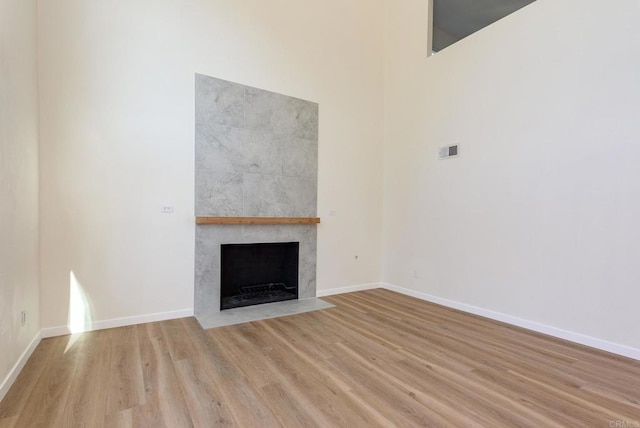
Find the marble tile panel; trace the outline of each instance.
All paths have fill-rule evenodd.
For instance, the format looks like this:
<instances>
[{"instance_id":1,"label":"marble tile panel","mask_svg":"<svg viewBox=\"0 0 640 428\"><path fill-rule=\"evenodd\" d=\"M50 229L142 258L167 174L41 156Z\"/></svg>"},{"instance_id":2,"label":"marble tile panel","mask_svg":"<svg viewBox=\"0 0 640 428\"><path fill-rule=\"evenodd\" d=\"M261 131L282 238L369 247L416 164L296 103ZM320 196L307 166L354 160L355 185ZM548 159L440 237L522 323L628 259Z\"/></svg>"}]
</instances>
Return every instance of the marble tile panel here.
<instances>
[{"instance_id":1,"label":"marble tile panel","mask_svg":"<svg viewBox=\"0 0 640 428\"><path fill-rule=\"evenodd\" d=\"M195 273L196 277L200 273L206 270L219 269L220 267L220 259L213 257L216 251L215 247L216 245L216 240L211 238L200 231L201 226L196 226L195 260L194 263Z\"/></svg>"},{"instance_id":2,"label":"marble tile panel","mask_svg":"<svg viewBox=\"0 0 640 428\"><path fill-rule=\"evenodd\" d=\"M220 138L220 145L225 155L229 160L237 172L268 175L281 175L283 162L278 145L278 140L272 133L263 131L244 131L248 134L240 136L230 135L229 138Z\"/></svg>"},{"instance_id":3,"label":"marble tile panel","mask_svg":"<svg viewBox=\"0 0 640 428\"><path fill-rule=\"evenodd\" d=\"M245 202L242 215L249 216L300 217L312 217L316 215L317 195L317 187L316 180L277 176L265 176L244 174L243 187Z\"/></svg>"},{"instance_id":4,"label":"marble tile panel","mask_svg":"<svg viewBox=\"0 0 640 428\"><path fill-rule=\"evenodd\" d=\"M219 311L220 305L220 270L204 270L206 271L197 272L195 276L195 289L194 298L196 303L200 301L200 304L194 304L194 313L195 317L207 315L213 307Z\"/></svg>"},{"instance_id":5,"label":"marble tile panel","mask_svg":"<svg viewBox=\"0 0 640 428\"><path fill-rule=\"evenodd\" d=\"M318 105L311 102L254 88L246 88L245 121L245 126L250 129L261 130L270 130L277 134L286 135L312 140L318 140Z\"/></svg>"},{"instance_id":6,"label":"marble tile panel","mask_svg":"<svg viewBox=\"0 0 640 428\"><path fill-rule=\"evenodd\" d=\"M300 299L315 297L316 295L316 265L315 260L313 261L308 260L306 261L300 260L299 265L299 280L298 291Z\"/></svg>"},{"instance_id":7,"label":"marble tile panel","mask_svg":"<svg viewBox=\"0 0 640 428\"><path fill-rule=\"evenodd\" d=\"M245 174L243 181L243 190L246 197L246 203L243 209L243 215L248 216L267 216L280 217L293 216L292 198L294 197L292 190L294 185L293 180L287 180L279 176L268 176Z\"/></svg>"},{"instance_id":8,"label":"marble tile panel","mask_svg":"<svg viewBox=\"0 0 640 428\"><path fill-rule=\"evenodd\" d=\"M302 159L296 161L295 156L305 156L309 153L298 147L296 151L289 149L294 145L288 142L287 137L276 136L269 131L257 131L217 125L211 127L211 133L196 140L196 168L213 170L220 172L238 172L269 175L282 175L283 167L284 153L288 153L289 163L300 164L304 163ZM317 155L307 162L317 165Z\"/></svg>"},{"instance_id":9,"label":"marble tile panel","mask_svg":"<svg viewBox=\"0 0 640 428\"><path fill-rule=\"evenodd\" d=\"M237 243L243 243L243 225L196 225L195 267L196 273L205 270L220 270L220 244Z\"/></svg>"},{"instance_id":10,"label":"marble tile panel","mask_svg":"<svg viewBox=\"0 0 640 428\"><path fill-rule=\"evenodd\" d=\"M197 216L241 216L243 209L243 175L239 173L232 173L218 172L206 170L196 170L195 189L195 212Z\"/></svg>"},{"instance_id":11,"label":"marble tile panel","mask_svg":"<svg viewBox=\"0 0 640 428\"><path fill-rule=\"evenodd\" d=\"M294 197L292 200L293 212L294 212L293 216L300 217L315 217L317 214L317 179L297 179L293 185L293 193Z\"/></svg>"},{"instance_id":12,"label":"marble tile panel","mask_svg":"<svg viewBox=\"0 0 640 428\"><path fill-rule=\"evenodd\" d=\"M203 133L207 127L211 125L225 125L239 127L244 126L245 86L207 76L196 74L195 79L196 130Z\"/></svg>"},{"instance_id":13,"label":"marble tile panel","mask_svg":"<svg viewBox=\"0 0 640 428\"><path fill-rule=\"evenodd\" d=\"M206 170L229 173L239 172L235 168L228 156L221 141L227 139L232 141L245 140L249 139L249 131L238 128L217 125L212 127L212 133L204 137L196 138L195 150L196 170Z\"/></svg>"},{"instance_id":14,"label":"marble tile panel","mask_svg":"<svg viewBox=\"0 0 640 428\"><path fill-rule=\"evenodd\" d=\"M282 170L282 175L292 177L296 177L317 179L318 161L318 146L317 141L308 140L297 138L283 138L280 142L279 147L281 151L281 158L283 163Z\"/></svg>"}]
</instances>

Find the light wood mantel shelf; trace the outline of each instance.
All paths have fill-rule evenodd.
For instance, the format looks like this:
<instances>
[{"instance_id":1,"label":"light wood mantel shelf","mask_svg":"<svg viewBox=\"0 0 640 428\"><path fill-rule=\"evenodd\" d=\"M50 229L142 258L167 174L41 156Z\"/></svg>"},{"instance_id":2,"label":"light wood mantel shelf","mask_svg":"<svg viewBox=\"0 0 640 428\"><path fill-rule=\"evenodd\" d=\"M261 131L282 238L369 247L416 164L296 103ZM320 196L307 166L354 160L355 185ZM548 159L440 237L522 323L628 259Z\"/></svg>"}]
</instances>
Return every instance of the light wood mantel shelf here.
<instances>
[{"instance_id":1,"label":"light wood mantel shelf","mask_svg":"<svg viewBox=\"0 0 640 428\"><path fill-rule=\"evenodd\" d=\"M226 224L230 225L237 224L246 224L265 225L270 224L274 225L281 224L316 224L320 223L320 218L314 217L196 217L196 224L201 225Z\"/></svg>"}]
</instances>

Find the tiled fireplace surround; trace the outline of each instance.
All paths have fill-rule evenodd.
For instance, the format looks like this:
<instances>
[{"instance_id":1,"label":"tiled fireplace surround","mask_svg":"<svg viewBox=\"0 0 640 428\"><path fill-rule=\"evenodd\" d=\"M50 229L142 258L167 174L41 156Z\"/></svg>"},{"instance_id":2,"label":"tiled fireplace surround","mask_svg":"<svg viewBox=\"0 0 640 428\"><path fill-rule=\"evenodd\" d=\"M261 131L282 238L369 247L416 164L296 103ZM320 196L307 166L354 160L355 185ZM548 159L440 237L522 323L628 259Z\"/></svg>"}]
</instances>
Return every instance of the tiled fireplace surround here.
<instances>
[{"instance_id":1,"label":"tiled fireplace surround","mask_svg":"<svg viewBox=\"0 0 640 428\"><path fill-rule=\"evenodd\" d=\"M202 75L195 74L196 113L195 134L195 216L228 217L315 217L317 209L318 121L318 104ZM220 314L220 245L234 243L299 242L299 298L304 299L316 296L316 225L197 225L195 248L195 316L202 322Z\"/></svg>"}]
</instances>

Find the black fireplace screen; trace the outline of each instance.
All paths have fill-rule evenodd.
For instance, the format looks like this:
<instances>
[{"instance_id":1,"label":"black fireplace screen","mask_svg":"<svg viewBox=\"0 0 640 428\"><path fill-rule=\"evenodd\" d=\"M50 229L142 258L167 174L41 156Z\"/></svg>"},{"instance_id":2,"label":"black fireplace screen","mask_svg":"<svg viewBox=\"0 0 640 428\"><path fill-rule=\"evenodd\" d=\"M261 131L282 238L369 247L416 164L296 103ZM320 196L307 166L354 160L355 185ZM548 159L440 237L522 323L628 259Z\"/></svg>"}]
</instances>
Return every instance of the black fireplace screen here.
<instances>
[{"instance_id":1,"label":"black fireplace screen","mask_svg":"<svg viewBox=\"0 0 640 428\"><path fill-rule=\"evenodd\" d=\"M221 310L266 303L296 299L298 298L298 274L299 242L289 242L287 243L227 244L221 245Z\"/></svg>"}]
</instances>

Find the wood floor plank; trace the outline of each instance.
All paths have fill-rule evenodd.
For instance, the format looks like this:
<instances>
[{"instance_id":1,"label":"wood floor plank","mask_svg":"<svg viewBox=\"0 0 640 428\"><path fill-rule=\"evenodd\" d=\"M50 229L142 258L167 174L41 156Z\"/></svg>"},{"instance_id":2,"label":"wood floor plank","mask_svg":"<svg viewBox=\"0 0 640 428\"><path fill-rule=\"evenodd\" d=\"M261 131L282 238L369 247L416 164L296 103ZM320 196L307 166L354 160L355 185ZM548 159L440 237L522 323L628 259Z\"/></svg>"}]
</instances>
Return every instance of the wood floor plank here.
<instances>
[{"instance_id":1,"label":"wood floor plank","mask_svg":"<svg viewBox=\"0 0 640 428\"><path fill-rule=\"evenodd\" d=\"M109 377L108 392L106 402L106 415L111 414L145 404L145 391L136 326L129 326L111 330L114 339L111 341L109 365Z\"/></svg>"},{"instance_id":2,"label":"wood floor plank","mask_svg":"<svg viewBox=\"0 0 640 428\"><path fill-rule=\"evenodd\" d=\"M373 331L380 330L380 334L395 335L403 335L410 331L417 340L413 343L406 346L411 349L415 349L417 353L431 345L447 347L451 349L462 348L459 343L460 338L465 339L464 354L457 355L450 355L450 358L465 360L467 355L474 355L483 356L479 360L470 364L483 364L499 371L512 370L516 369L544 377L548 384L553 385L563 391L570 387L574 395L584 396L583 391L578 390L584 383L584 379L576 383L576 375L567 374L567 367L559 367L556 362L550 359L545 362L545 371L540 373L538 369L542 363L537 356L521 354L517 351L507 349L486 337L475 338L461 334L453 336L447 331L422 331L419 326L413 325L411 320L407 320L404 324L400 325L394 320L388 320L384 324L385 318L378 315L366 313L362 316L370 317L366 323ZM625 414L627 409L620 409L618 403L610 402L607 406ZM583 418L587 417L590 411L584 408ZM587 373L578 373L585 377ZM606 400L604 397L599 400Z\"/></svg>"},{"instance_id":3,"label":"wood floor plank","mask_svg":"<svg viewBox=\"0 0 640 428\"><path fill-rule=\"evenodd\" d=\"M290 352L303 359L310 364L324 377L332 382L335 388L337 388L350 398L353 403L366 411L375 420L375 426L398 426L393 415L391 417L385 416L384 412L379 411L380 407L375 405L379 403L370 403L362 399L363 394L358 389L349 379L343 377L338 374L329 363L326 357L318 358L317 346L306 347L304 342L295 339L296 332L294 330L284 329L280 326L288 320L284 318L277 323L271 322L260 323L261 327L268 331L288 349L284 352ZM325 418L321 416L315 420L322 421ZM322 426L326 426L330 422L322 422ZM298 399L300 401L304 404L304 400ZM306 405L308 411L310 405ZM331 353L331 357L336 356Z\"/></svg>"},{"instance_id":4,"label":"wood floor plank","mask_svg":"<svg viewBox=\"0 0 640 428\"><path fill-rule=\"evenodd\" d=\"M133 419L133 408L123 410L113 414L107 415L104 419L104 428L134 428Z\"/></svg>"},{"instance_id":5,"label":"wood floor plank","mask_svg":"<svg viewBox=\"0 0 640 428\"><path fill-rule=\"evenodd\" d=\"M252 342L260 348L264 350L263 355L274 372L280 376L279 381L289 389L296 392L292 394L304 401L309 412L324 426L348 426L358 422L373 424L370 415L366 414L350 397L342 392L340 387L317 371L314 367L298 355L291 353L285 344L277 342L268 329L261 323L252 323L254 329L243 328L242 333L249 338L248 343ZM332 400L328 400L327 397L336 397Z\"/></svg>"},{"instance_id":6,"label":"wood floor plank","mask_svg":"<svg viewBox=\"0 0 640 428\"><path fill-rule=\"evenodd\" d=\"M71 382L68 398L60 419L61 426L96 428L104 425L104 416L106 412L107 396L109 389L109 380L111 376L111 366L110 361L112 344L111 339L113 332L108 330L85 333L82 344L78 350L76 367Z\"/></svg>"},{"instance_id":7,"label":"wood floor plank","mask_svg":"<svg viewBox=\"0 0 640 428\"><path fill-rule=\"evenodd\" d=\"M241 327L237 327L232 330L226 329L221 329L217 331L217 335L224 344L230 358L233 360L234 364L250 382L254 387L261 388L277 382L277 378L274 374L269 365L267 360L263 357L263 351L257 341L253 340L254 336L253 331L255 328L250 324L246 324ZM243 334L238 334L239 330Z\"/></svg>"},{"instance_id":8,"label":"wood floor plank","mask_svg":"<svg viewBox=\"0 0 640 428\"><path fill-rule=\"evenodd\" d=\"M260 373L255 378L261 387L257 394L264 395L264 387L280 382L284 384L289 390L295 388L288 378L281 373L282 367L275 368L273 361L270 356L277 344L272 347L260 346L264 344L251 333L256 329L253 325L245 325L231 329L217 329L216 334L225 345L229 353L242 372L242 381L237 382L242 392L246 394L244 378L251 382L247 375L246 368L255 360L260 360ZM266 408L252 409L249 400L242 403L234 403L235 413L247 413L256 417L256 410L273 417L272 424L281 424L282 418L278 418L273 412L273 403L267 401L265 404ZM314 410L314 406L304 397L296 396L299 401L306 404L307 413L299 416L300 419L308 419L321 420L323 426L326 421ZM241 427L246 423L256 423L250 420L240 421ZM263 377L270 380L266 384L262 381ZM228 399L233 401L232 396ZM312 415L307 417L308 412ZM230 334L232 330L235 334ZM255 340L251 344L251 339Z\"/></svg>"},{"instance_id":9,"label":"wood floor plank","mask_svg":"<svg viewBox=\"0 0 640 428\"><path fill-rule=\"evenodd\" d=\"M16 380L14 384L4 399L0 403L0 419L7 419L20 413L34 390L35 386L51 359L55 357L59 351L58 347L62 345L62 341L58 339L44 339L35 350Z\"/></svg>"},{"instance_id":10,"label":"wood floor plank","mask_svg":"<svg viewBox=\"0 0 640 428\"><path fill-rule=\"evenodd\" d=\"M55 343L50 350L51 356L42 374L36 383L33 391L19 415L15 423L15 427L26 427L33 428L54 426L58 425L66 403L70 386L73 378L77 356L80 351L83 339L82 335L74 335L50 339Z\"/></svg>"},{"instance_id":11,"label":"wood floor plank","mask_svg":"<svg viewBox=\"0 0 640 428\"><path fill-rule=\"evenodd\" d=\"M640 362L426 302L386 290L379 289L328 297L336 308L204 331L193 317L43 340L0 405L0 428L63 427L208 427L212 426L267 427L415 427L521 426L526 427L640 426Z\"/></svg>"},{"instance_id":12,"label":"wood floor plank","mask_svg":"<svg viewBox=\"0 0 640 428\"><path fill-rule=\"evenodd\" d=\"M16 422L18 418L17 414L16 416L8 417L0 419L0 428L14 428Z\"/></svg>"},{"instance_id":13,"label":"wood floor plank","mask_svg":"<svg viewBox=\"0 0 640 428\"><path fill-rule=\"evenodd\" d=\"M424 427L439 426L444 426L457 420L460 424L460 419L457 415L451 419L446 418L438 409L442 410L442 405L435 399L429 403L421 402L417 400L414 392L400 386L388 383L387 380L373 375L369 369L347 357L336 356L327 360L332 366L347 382L353 385L353 389L371 402L377 404L377 409L396 426L420 426ZM472 421L464 419L468 424Z\"/></svg>"},{"instance_id":14,"label":"wood floor plank","mask_svg":"<svg viewBox=\"0 0 640 428\"><path fill-rule=\"evenodd\" d=\"M145 396L143 405L133 407L133 426L165 427L169 428L176 427L192 427L193 425L175 369L163 331L161 323L151 323L137 326L137 341L139 349Z\"/></svg>"},{"instance_id":15,"label":"wood floor plank","mask_svg":"<svg viewBox=\"0 0 640 428\"><path fill-rule=\"evenodd\" d=\"M197 350L195 347L187 330L183 319L174 319L161 323L161 327L173 360L178 361L185 358L194 358L198 356Z\"/></svg>"},{"instance_id":16,"label":"wood floor plank","mask_svg":"<svg viewBox=\"0 0 640 428\"><path fill-rule=\"evenodd\" d=\"M176 372L181 383L189 413L195 427L208 427L212 426L221 427L233 426L237 424L218 386L206 370L204 365L200 360L183 359L176 362ZM205 396L207 399L200 399Z\"/></svg>"},{"instance_id":17,"label":"wood floor plank","mask_svg":"<svg viewBox=\"0 0 640 428\"><path fill-rule=\"evenodd\" d=\"M368 426L378 426L385 427L398 426L395 415L389 417L379 410L379 403L370 403L360 397L366 395L351 386L347 379L341 378L328 362L326 358L318 358L317 348L309 348L302 346L305 342L296 338L298 331L282 328L278 324L289 324L290 319L282 318L276 323L260 323L260 327L271 333L273 337L278 339L285 348L284 352L294 354L314 367L324 379L325 384L330 385L331 390L340 391L340 396L345 396L350 405L359 408L358 412L365 412L369 417ZM325 415L322 408L315 406L314 399L299 393L296 400L305 405L307 411L313 408L315 420L322 426L336 426L335 417L330 413ZM296 391L295 387L287 385L287 391ZM317 412L322 412L319 417ZM368 398L372 397L369 393Z\"/></svg>"},{"instance_id":18,"label":"wood floor plank","mask_svg":"<svg viewBox=\"0 0 640 428\"><path fill-rule=\"evenodd\" d=\"M283 427L314 427L321 428L325 426L317 421L308 411L308 407L304 405L298 397L294 397L288 388L282 386L278 383L271 383L260 388L260 397L267 405Z\"/></svg>"}]
</instances>

